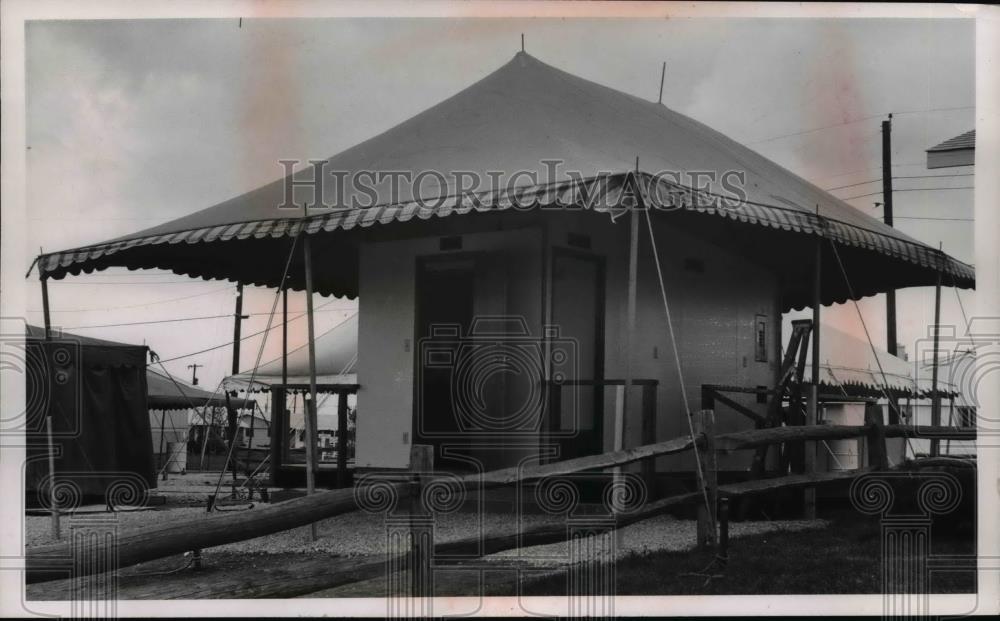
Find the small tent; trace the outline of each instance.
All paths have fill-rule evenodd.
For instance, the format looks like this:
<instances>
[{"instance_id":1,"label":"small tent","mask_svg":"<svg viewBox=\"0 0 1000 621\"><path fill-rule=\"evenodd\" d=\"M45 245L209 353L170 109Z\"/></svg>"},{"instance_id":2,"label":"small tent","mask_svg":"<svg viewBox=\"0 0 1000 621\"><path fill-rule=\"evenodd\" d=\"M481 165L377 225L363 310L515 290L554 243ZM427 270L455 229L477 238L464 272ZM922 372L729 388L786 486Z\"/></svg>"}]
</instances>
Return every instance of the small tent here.
<instances>
[{"instance_id":1,"label":"small tent","mask_svg":"<svg viewBox=\"0 0 1000 621\"><path fill-rule=\"evenodd\" d=\"M165 372L147 369L148 406L152 440L152 450L158 457L157 463L162 464L162 453L168 452L170 443L187 442L191 426L203 426L206 420L213 421L217 419L214 415L217 408L225 408L227 404L225 394L220 390L209 392L172 377ZM254 400L232 398L228 401L232 407L239 410L256 408Z\"/></svg>"},{"instance_id":2,"label":"small tent","mask_svg":"<svg viewBox=\"0 0 1000 621\"><path fill-rule=\"evenodd\" d=\"M113 504L127 504L140 501L148 489L156 486L147 406L146 347L119 343L55 331L46 339L44 329L28 325L26 339L27 381L27 461L25 467L25 487L29 504L46 503L50 474L48 460L46 421L50 418L55 456L55 483L62 508L67 508L88 498L102 497Z\"/></svg>"},{"instance_id":3,"label":"small tent","mask_svg":"<svg viewBox=\"0 0 1000 621\"><path fill-rule=\"evenodd\" d=\"M317 385L321 387L350 385L357 384L356 368L358 359L358 316L357 312L315 339ZM282 358L278 357L256 368L225 378L224 383L227 389L248 390L254 391L267 390L272 386L282 384ZM310 380L309 373L308 346L304 345L289 352L287 356L287 386L296 390L308 389Z\"/></svg>"}]
</instances>

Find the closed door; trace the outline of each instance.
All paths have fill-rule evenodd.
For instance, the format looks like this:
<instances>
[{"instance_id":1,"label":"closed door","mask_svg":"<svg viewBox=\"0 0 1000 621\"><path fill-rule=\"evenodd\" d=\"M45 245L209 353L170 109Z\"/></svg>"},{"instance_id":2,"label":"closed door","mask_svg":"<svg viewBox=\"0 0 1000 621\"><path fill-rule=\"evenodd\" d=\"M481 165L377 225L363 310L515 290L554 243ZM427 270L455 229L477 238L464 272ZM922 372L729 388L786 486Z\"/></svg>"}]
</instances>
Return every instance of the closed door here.
<instances>
[{"instance_id":1,"label":"closed door","mask_svg":"<svg viewBox=\"0 0 1000 621\"><path fill-rule=\"evenodd\" d=\"M604 266L601 257L580 253L557 250L553 256L552 285L552 321L559 331L558 339L564 344L563 351L575 351L575 364L562 366L566 379L599 382L603 377ZM561 442L561 459L600 453L603 449L603 417L602 390L598 385L566 386L562 387L561 412L550 413L549 430L574 434Z\"/></svg>"}]
</instances>

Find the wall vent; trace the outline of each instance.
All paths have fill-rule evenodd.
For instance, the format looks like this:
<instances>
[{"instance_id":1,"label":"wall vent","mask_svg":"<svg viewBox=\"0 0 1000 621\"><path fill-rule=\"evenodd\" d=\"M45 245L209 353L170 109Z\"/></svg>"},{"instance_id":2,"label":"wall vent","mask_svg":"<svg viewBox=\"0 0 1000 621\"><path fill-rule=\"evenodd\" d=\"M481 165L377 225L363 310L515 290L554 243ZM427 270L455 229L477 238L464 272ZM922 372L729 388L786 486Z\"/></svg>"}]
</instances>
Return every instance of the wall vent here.
<instances>
[{"instance_id":1,"label":"wall vent","mask_svg":"<svg viewBox=\"0 0 1000 621\"><path fill-rule=\"evenodd\" d=\"M463 241L461 236L448 236L440 238L439 243L439 249L442 251L448 251L461 250L463 246Z\"/></svg>"}]
</instances>

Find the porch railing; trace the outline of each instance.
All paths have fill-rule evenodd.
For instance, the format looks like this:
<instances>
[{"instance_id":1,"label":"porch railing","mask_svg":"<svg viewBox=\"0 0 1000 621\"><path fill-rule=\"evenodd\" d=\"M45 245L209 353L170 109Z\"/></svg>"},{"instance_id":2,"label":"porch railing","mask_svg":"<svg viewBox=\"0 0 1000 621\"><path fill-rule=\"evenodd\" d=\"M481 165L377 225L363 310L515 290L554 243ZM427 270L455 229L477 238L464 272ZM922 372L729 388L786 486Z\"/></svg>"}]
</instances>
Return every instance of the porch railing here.
<instances>
[{"instance_id":1,"label":"porch railing","mask_svg":"<svg viewBox=\"0 0 1000 621\"><path fill-rule=\"evenodd\" d=\"M87 550L101 559L115 557L118 569L195 549L222 545L299 527L341 514L363 510L374 511L373 505L396 506L398 500L410 499L412 547L390 558L361 562L354 561L337 571L330 571L330 559L323 559L307 568L299 564L284 572L270 572L258 582L244 575L224 576L207 587L202 581L196 585L200 597L291 597L386 574L386 568L411 568L409 594L424 598L434 593L432 576L436 557L481 556L508 549L566 541L572 534L564 524L542 525L512 532L434 544L433 529L426 530L424 497L434 486L435 492L480 490L630 464L649 458L698 450L709 464L713 453L748 449L790 441L812 441L873 435L883 443L886 438L907 437L975 439L977 429L945 427L878 426L849 426L819 425L769 428L715 435L710 422L701 433L628 449L533 466L519 466L459 477L435 475L429 446L414 446L415 466L411 483L374 482L363 487L323 492L240 514L218 514L121 532L116 538L103 538ZM56 580L48 594L68 599L92 592L93 584L80 578L101 571L102 563L81 563L74 558L68 541L29 549L25 562L27 584ZM708 543L726 543L725 498L852 479L872 470L866 468L858 471L791 475L718 486L708 472L698 486L712 486L723 510L716 514L716 504L707 507ZM587 537L605 533L660 514L679 505L704 502L702 490L651 501L613 513L610 520L588 526ZM177 588L155 582L128 597L164 599L178 596ZM702 410L698 417L711 421L712 410ZM73 569L73 577L59 581ZM717 551L724 563L725 549Z\"/></svg>"}]
</instances>

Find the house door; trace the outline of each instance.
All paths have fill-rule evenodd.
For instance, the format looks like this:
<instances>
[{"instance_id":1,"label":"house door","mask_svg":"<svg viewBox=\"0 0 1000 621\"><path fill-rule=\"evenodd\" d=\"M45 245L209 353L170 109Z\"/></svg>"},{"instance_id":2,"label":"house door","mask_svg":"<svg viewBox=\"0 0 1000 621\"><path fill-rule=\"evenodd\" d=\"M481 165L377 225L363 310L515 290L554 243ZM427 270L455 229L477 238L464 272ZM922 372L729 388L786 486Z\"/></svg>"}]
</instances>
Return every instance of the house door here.
<instances>
[{"instance_id":1,"label":"house door","mask_svg":"<svg viewBox=\"0 0 1000 621\"><path fill-rule=\"evenodd\" d=\"M559 338L572 343L576 351L575 376L566 378L572 380L603 380L604 344L604 265L602 257L571 251L557 249L553 256L552 283L552 322L559 330ZM598 385L566 386L562 387L561 410L554 419L550 418L549 429L567 437L559 441L561 459L601 453L603 449L603 391Z\"/></svg>"},{"instance_id":2,"label":"house door","mask_svg":"<svg viewBox=\"0 0 1000 621\"><path fill-rule=\"evenodd\" d=\"M435 446L435 466L444 469L455 469L457 464L443 463L441 447L446 446L452 451L468 443L463 438L458 422L452 389L456 361L454 353L460 340L469 334L474 314L476 262L472 257L445 257L429 257L418 263L416 299L416 331L415 372L414 443Z\"/></svg>"}]
</instances>

